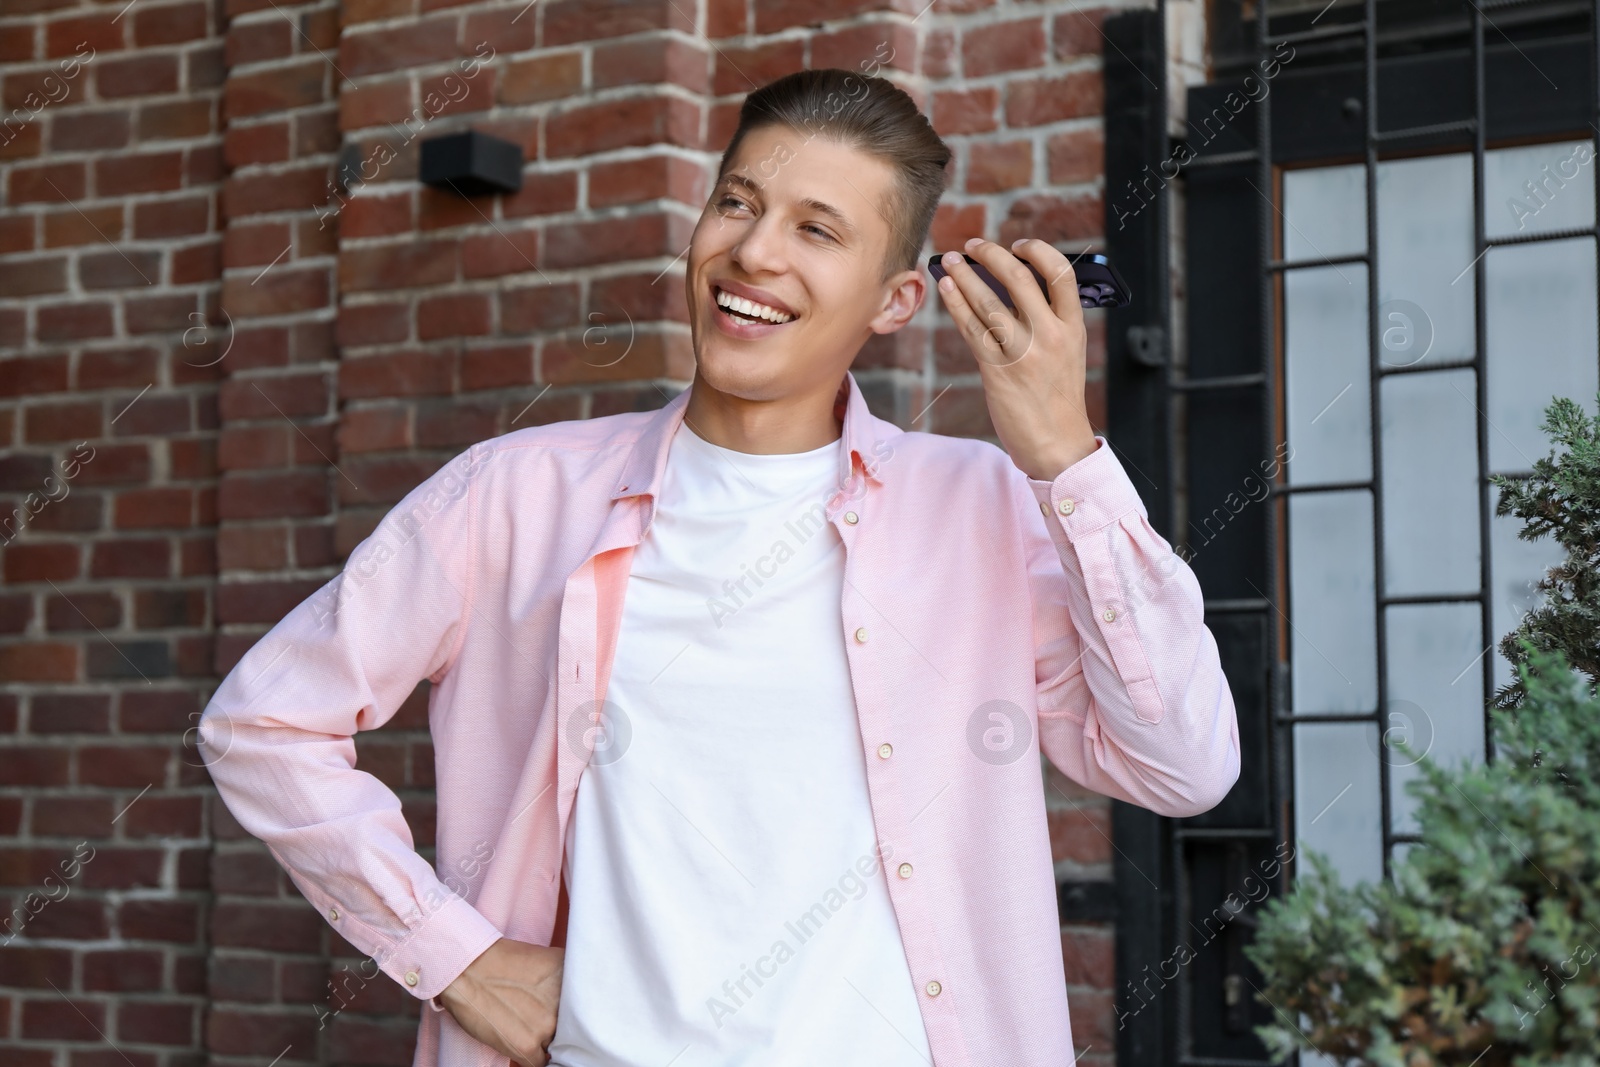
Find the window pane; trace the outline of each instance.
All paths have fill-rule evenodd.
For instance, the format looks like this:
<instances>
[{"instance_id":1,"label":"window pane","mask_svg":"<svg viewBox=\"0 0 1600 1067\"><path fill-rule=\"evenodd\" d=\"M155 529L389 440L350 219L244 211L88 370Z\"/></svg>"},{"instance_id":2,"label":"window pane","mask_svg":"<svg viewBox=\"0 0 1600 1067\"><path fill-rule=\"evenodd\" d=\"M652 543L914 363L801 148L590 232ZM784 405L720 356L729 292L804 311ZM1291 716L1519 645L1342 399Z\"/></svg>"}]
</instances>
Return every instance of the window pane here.
<instances>
[{"instance_id":1,"label":"window pane","mask_svg":"<svg viewBox=\"0 0 1600 1067\"><path fill-rule=\"evenodd\" d=\"M1474 371L1463 369L1387 376L1380 384L1382 421L1385 584L1391 595L1476 592L1480 584L1479 519Z\"/></svg>"},{"instance_id":2,"label":"window pane","mask_svg":"<svg viewBox=\"0 0 1600 1067\"><path fill-rule=\"evenodd\" d=\"M1470 275L1458 281L1462 268L1474 259L1471 156L1463 153L1380 162L1377 175L1380 360L1391 366L1407 366L1473 357L1475 351L1474 290Z\"/></svg>"},{"instance_id":3,"label":"window pane","mask_svg":"<svg viewBox=\"0 0 1600 1067\"><path fill-rule=\"evenodd\" d=\"M1481 664L1485 646L1480 609L1474 602L1420 605L1396 605L1388 608L1386 638L1388 682L1385 734L1387 739L1402 739L1444 766L1453 767L1468 759L1483 761L1484 701ZM1416 832L1415 802L1404 790L1405 783L1417 777L1417 754L1389 747L1391 823L1394 832Z\"/></svg>"},{"instance_id":4,"label":"window pane","mask_svg":"<svg viewBox=\"0 0 1600 1067\"><path fill-rule=\"evenodd\" d=\"M1291 632L1289 637L1293 710L1298 714L1372 711L1376 706L1376 643L1372 497L1366 490L1293 494L1288 500L1289 580Z\"/></svg>"},{"instance_id":5,"label":"window pane","mask_svg":"<svg viewBox=\"0 0 1600 1067\"><path fill-rule=\"evenodd\" d=\"M1282 194L1285 225L1283 233L1284 257L1289 260L1325 258L1361 253L1366 250L1365 169L1362 163L1342 166L1287 170L1282 175Z\"/></svg>"},{"instance_id":6,"label":"window pane","mask_svg":"<svg viewBox=\"0 0 1600 1067\"><path fill-rule=\"evenodd\" d=\"M1294 727L1296 854L1312 849L1329 857L1345 885L1382 878L1382 870L1378 763L1376 753L1377 731L1374 723L1298 723ZM1296 864L1297 875L1310 870L1308 860Z\"/></svg>"},{"instance_id":7,"label":"window pane","mask_svg":"<svg viewBox=\"0 0 1600 1067\"><path fill-rule=\"evenodd\" d=\"M1487 151L1484 160L1485 228L1488 237L1543 233L1593 225L1594 215L1593 141L1582 140L1521 146Z\"/></svg>"},{"instance_id":8,"label":"window pane","mask_svg":"<svg viewBox=\"0 0 1600 1067\"><path fill-rule=\"evenodd\" d=\"M1585 238L1494 248L1487 255L1487 292L1489 461L1493 472L1524 471L1550 452L1549 443L1540 426L1553 395L1571 397L1593 415L1600 377L1597 368L1595 241Z\"/></svg>"},{"instance_id":9,"label":"window pane","mask_svg":"<svg viewBox=\"0 0 1600 1067\"><path fill-rule=\"evenodd\" d=\"M1349 265L1286 272L1284 281L1286 362L1285 379L1289 452L1287 466L1288 480L1295 485L1364 480L1371 476L1370 403L1365 266Z\"/></svg>"}]
</instances>

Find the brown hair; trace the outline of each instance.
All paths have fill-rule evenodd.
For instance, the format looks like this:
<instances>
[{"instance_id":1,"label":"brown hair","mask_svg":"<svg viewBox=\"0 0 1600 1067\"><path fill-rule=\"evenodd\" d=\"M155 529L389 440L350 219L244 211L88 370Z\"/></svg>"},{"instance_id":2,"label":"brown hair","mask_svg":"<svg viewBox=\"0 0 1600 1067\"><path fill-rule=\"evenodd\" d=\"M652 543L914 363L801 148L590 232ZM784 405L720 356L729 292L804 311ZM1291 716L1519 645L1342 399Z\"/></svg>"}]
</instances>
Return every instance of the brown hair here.
<instances>
[{"instance_id":1,"label":"brown hair","mask_svg":"<svg viewBox=\"0 0 1600 1067\"><path fill-rule=\"evenodd\" d=\"M947 178L945 171L952 154L907 93L886 79L837 68L798 70L750 93L741 106L737 127L719 163L718 180L725 174L743 138L753 130L775 125L788 126L809 139L817 134L880 157L897 169L897 191L885 213L892 232L881 278L885 279L897 270L915 270Z\"/></svg>"}]
</instances>

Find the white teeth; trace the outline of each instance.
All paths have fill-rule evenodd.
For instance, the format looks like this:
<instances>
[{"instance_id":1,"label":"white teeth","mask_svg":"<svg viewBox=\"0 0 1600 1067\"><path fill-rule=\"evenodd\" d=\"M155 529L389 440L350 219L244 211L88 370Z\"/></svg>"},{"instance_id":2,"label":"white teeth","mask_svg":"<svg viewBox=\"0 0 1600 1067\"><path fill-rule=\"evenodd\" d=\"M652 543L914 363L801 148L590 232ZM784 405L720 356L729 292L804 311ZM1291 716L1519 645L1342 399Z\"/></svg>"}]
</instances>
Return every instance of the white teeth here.
<instances>
[{"instance_id":1,"label":"white teeth","mask_svg":"<svg viewBox=\"0 0 1600 1067\"><path fill-rule=\"evenodd\" d=\"M715 292L715 300L721 306L730 308L744 314L765 319L771 322L782 324L792 320L793 316L770 307L731 294L718 288Z\"/></svg>"}]
</instances>

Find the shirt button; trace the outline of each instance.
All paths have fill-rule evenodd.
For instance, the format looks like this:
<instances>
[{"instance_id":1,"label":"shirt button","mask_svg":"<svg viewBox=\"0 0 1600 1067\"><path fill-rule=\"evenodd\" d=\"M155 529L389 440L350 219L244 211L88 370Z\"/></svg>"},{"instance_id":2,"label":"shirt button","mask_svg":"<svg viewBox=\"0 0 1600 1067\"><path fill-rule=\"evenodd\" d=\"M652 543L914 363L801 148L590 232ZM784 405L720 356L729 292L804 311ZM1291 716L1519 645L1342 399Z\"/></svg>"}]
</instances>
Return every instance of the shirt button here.
<instances>
[{"instance_id":1,"label":"shirt button","mask_svg":"<svg viewBox=\"0 0 1600 1067\"><path fill-rule=\"evenodd\" d=\"M329 920L337 921L339 917L338 909L335 907L329 909Z\"/></svg>"},{"instance_id":2,"label":"shirt button","mask_svg":"<svg viewBox=\"0 0 1600 1067\"><path fill-rule=\"evenodd\" d=\"M927 993L930 997L935 997L939 995L942 989L941 984L936 980L928 982L925 988Z\"/></svg>"},{"instance_id":3,"label":"shirt button","mask_svg":"<svg viewBox=\"0 0 1600 1067\"><path fill-rule=\"evenodd\" d=\"M1115 621L1117 614L1114 608L1107 607L1103 613L1104 620L1109 623Z\"/></svg>"},{"instance_id":4,"label":"shirt button","mask_svg":"<svg viewBox=\"0 0 1600 1067\"><path fill-rule=\"evenodd\" d=\"M910 878L913 868L909 862L905 862L898 866L898 873L901 878Z\"/></svg>"},{"instance_id":5,"label":"shirt button","mask_svg":"<svg viewBox=\"0 0 1600 1067\"><path fill-rule=\"evenodd\" d=\"M845 521L850 524L856 524L859 519L858 515L853 511L847 511L844 515Z\"/></svg>"},{"instance_id":6,"label":"shirt button","mask_svg":"<svg viewBox=\"0 0 1600 1067\"><path fill-rule=\"evenodd\" d=\"M882 743L877 750L880 758L886 759L889 758L892 752L892 746L888 743Z\"/></svg>"},{"instance_id":7,"label":"shirt button","mask_svg":"<svg viewBox=\"0 0 1600 1067\"><path fill-rule=\"evenodd\" d=\"M865 643L867 640L867 631L865 627L858 627L854 634L855 640L859 643Z\"/></svg>"},{"instance_id":8,"label":"shirt button","mask_svg":"<svg viewBox=\"0 0 1600 1067\"><path fill-rule=\"evenodd\" d=\"M1066 515L1070 515L1074 512L1075 506L1074 502L1069 498L1064 498L1058 503L1057 507L1061 514Z\"/></svg>"},{"instance_id":9,"label":"shirt button","mask_svg":"<svg viewBox=\"0 0 1600 1067\"><path fill-rule=\"evenodd\" d=\"M409 986L416 986L419 981L418 973L414 970L410 970L405 973L404 977L405 983Z\"/></svg>"},{"instance_id":10,"label":"shirt button","mask_svg":"<svg viewBox=\"0 0 1600 1067\"><path fill-rule=\"evenodd\" d=\"M1039 507L1043 515L1048 516L1050 512L1050 509L1048 504L1042 501L1039 502Z\"/></svg>"}]
</instances>

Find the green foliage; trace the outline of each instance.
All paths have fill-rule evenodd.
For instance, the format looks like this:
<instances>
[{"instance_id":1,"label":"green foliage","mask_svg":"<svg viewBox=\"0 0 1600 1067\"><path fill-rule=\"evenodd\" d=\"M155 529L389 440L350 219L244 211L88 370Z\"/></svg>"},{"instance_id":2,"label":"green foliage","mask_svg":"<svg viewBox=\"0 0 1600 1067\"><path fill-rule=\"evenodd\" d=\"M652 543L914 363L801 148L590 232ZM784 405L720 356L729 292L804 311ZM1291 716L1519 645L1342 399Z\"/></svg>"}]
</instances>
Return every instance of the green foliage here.
<instances>
[{"instance_id":1,"label":"green foliage","mask_svg":"<svg viewBox=\"0 0 1600 1067\"><path fill-rule=\"evenodd\" d=\"M1524 641L1541 650L1561 650L1570 665L1588 674L1592 688L1600 684L1600 416L1591 422L1572 399L1554 398L1541 427L1564 452L1536 461L1532 476L1522 480L1494 474L1489 480L1501 490L1494 513L1498 516L1513 515L1525 521L1517 536L1530 542L1551 534L1566 551L1566 556L1537 586L1545 601L1500 642L1500 651L1513 664L1525 663ZM1502 708L1520 707L1525 690L1519 679L1495 693L1494 704Z\"/></svg>"},{"instance_id":2,"label":"green foliage","mask_svg":"<svg viewBox=\"0 0 1600 1067\"><path fill-rule=\"evenodd\" d=\"M1497 755L1492 764L1445 769L1424 756L1417 764L1423 775L1407 787L1417 799L1422 842L1394 865L1392 880L1344 888L1324 857L1315 855L1289 895L1267 902L1249 956L1267 978L1261 999L1275 1011L1276 1023L1257 1032L1276 1056L1298 1047L1381 1067L1477 1064L1481 1067L1593 1067L1600 1062L1600 700L1589 694L1558 653L1529 648L1520 671L1528 695L1520 712L1491 711Z\"/></svg>"},{"instance_id":3,"label":"green foliage","mask_svg":"<svg viewBox=\"0 0 1600 1067\"><path fill-rule=\"evenodd\" d=\"M1406 790L1417 800L1420 842L1392 865L1391 879L1347 888L1323 856L1311 855L1290 893L1265 904L1248 956L1266 978L1259 999L1274 1012L1274 1024L1256 1030L1274 1056L1312 1048L1337 1059L1380 1067L1600 1067L1600 693L1600 419L1591 425L1575 402L1558 398L1548 410L1544 428L1566 453L1539 462L1528 480L1495 479L1503 491L1496 511L1525 519L1524 540L1553 534L1568 555L1539 585L1546 601L1500 644L1518 676L1488 703L1495 757L1491 763L1447 768L1424 756Z\"/></svg>"}]
</instances>

